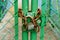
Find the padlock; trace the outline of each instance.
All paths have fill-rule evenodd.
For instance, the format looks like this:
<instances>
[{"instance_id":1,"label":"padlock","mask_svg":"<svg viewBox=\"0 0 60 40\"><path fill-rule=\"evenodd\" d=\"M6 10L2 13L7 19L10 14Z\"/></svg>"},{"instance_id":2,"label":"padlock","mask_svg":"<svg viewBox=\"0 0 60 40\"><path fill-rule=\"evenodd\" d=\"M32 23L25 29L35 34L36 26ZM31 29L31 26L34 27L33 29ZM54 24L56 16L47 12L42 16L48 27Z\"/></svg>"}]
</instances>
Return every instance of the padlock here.
<instances>
[{"instance_id":1,"label":"padlock","mask_svg":"<svg viewBox=\"0 0 60 40\"><path fill-rule=\"evenodd\" d=\"M28 22L28 30L30 30L34 29L34 24L30 22L29 24Z\"/></svg>"},{"instance_id":2,"label":"padlock","mask_svg":"<svg viewBox=\"0 0 60 40\"><path fill-rule=\"evenodd\" d=\"M39 32L39 26L37 24L36 20L31 17L32 16L27 16L27 19L30 18L28 21L29 22L27 28L28 26L28 30L33 30L33 29L37 32ZM29 21L30 19L30 23Z\"/></svg>"},{"instance_id":3,"label":"padlock","mask_svg":"<svg viewBox=\"0 0 60 40\"><path fill-rule=\"evenodd\" d=\"M39 8L37 11L37 14L34 18L29 15L30 16L24 16L22 12L22 9L19 9L18 14L19 12L19 16L22 18L23 22L22 20L23 28L22 26L23 31L24 31L28 30L26 31L33 30L33 29L37 32L39 32L40 27L39 27L37 23L37 19L39 18L41 13Z\"/></svg>"},{"instance_id":4,"label":"padlock","mask_svg":"<svg viewBox=\"0 0 60 40\"><path fill-rule=\"evenodd\" d=\"M34 26L32 22L32 17L30 16L26 16L28 25L27 26L27 30L31 30L34 29Z\"/></svg>"}]
</instances>

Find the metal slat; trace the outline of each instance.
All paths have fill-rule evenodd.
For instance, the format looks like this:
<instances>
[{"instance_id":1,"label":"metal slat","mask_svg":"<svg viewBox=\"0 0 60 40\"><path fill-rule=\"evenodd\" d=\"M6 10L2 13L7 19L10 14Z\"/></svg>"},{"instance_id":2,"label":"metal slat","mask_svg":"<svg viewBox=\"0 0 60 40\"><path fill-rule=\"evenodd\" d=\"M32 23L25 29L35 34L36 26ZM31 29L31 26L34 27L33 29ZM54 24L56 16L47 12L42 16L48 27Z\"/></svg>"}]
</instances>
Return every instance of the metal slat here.
<instances>
[{"instance_id":1,"label":"metal slat","mask_svg":"<svg viewBox=\"0 0 60 40\"><path fill-rule=\"evenodd\" d=\"M45 16L46 12L46 0L42 0L42 9L41 20L42 21L41 24L40 35L40 40L44 40L44 28L46 24L46 14Z\"/></svg>"},{"instance_id":2,"label":"metal slat","mask_svg":"<svg viewBox=\"0 0 60 40\"><path fill-rule=\"evenodd\" d=\"M33 18L35 16L38 9L38 0L32 0L32 12ZM31 31L30 40L37 40L37 32L33 31L32 33Z\"/></svg>"},{"instance_id":3,"label":"metal slat","mask_svg":"<svg viewBox=\"0 0 60 40\"><path fill-rule=\"evenodd\" d=\"M27 16L28 10L28 0L22 0L22 9L25 16ZM22 31L22 40L28 40L28 32L26 31Z\"/></svg>"},{"instance_id":4,"label":"metal slat","mask_svg":"<svg viewBox=\"0 0 60 40\"><path fill-rule=\"evenodd\" d=\"M18 31L19 33L18 28L18 0L13 0L16 1L14 6L14 10L15 16L14 15L15 19L15 27L14 25L15 31L15 37L14 35L15 40L18 40Z\"/></svg>"}]
</instances>

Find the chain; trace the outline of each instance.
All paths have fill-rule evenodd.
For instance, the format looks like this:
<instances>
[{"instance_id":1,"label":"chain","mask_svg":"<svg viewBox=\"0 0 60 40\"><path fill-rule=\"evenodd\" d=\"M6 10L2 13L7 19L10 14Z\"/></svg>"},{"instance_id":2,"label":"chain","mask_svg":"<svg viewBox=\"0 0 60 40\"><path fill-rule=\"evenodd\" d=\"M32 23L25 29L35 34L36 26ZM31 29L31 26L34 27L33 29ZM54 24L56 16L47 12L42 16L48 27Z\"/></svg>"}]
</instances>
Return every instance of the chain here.
<instances>
[{"instance_id":1,"label":"chain","mask_svg":"<svg viewBox=\"0 0 60 40\"><path fill-rule=\"evenodd\" d=\"M41 10L39 8L37 11L37 15L33 18L24 16L22 12L22 9L19 9L18 14L19 12L18 16L22 18L24 20L23 25L27 26L26 27L27 30L28 28L27 18L30 18L32 23L33 23L35 31L36 29L37 28L38 28L37 32L39 32L40 27L38 26L37 22L36 22L38 18L39 18L41 14Z\"/></svg>"}]
</instances>

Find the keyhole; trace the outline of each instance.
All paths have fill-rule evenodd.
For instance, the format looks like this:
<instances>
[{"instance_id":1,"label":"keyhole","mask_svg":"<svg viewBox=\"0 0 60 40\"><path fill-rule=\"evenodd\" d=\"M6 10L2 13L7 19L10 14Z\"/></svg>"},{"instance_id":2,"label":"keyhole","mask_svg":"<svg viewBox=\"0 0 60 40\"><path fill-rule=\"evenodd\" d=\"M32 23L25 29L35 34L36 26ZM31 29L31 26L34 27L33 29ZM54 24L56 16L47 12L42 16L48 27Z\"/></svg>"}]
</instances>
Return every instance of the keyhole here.
<instances>
[{"instance_id":1,"label":"keyhole","mask_svg":"<svg viewBox=\"0 0 60 40\"><path fill-rule=\"evenodd\" d=\"M28 8L29 6L28 11L31 12L31 7L32 3L31 5L31 0L29 0Z\"/></svg>"}]
</instances>

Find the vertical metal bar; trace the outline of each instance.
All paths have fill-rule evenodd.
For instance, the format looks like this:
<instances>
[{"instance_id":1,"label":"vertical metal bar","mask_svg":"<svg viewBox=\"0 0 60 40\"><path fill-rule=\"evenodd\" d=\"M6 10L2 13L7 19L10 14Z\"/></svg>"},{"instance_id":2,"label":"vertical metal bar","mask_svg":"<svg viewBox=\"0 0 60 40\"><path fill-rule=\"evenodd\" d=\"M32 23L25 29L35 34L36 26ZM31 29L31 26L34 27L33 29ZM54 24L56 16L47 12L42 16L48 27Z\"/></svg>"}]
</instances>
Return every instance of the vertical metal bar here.
<instances>
[{"instance_id":1,"label":"vertical metal bar","mask_svg":"<svg viewBox=\"0 0 60 40\"><path fill-rule=\"evenodd\" d=\"M38 8L38 0L32 0L32 14L34 17L36 13ZM37 40L37 32L33 31L32 33L31 31L30 40Z\"/></svg>"},{"instance_id":2,"label":"vertical metal bar","mask_svg":"<svg viewBox=\"0 0 60 40\"><path fill-rule=\"evenodd\" d=\"M38 9L38 0L31 0L32 2L32 14L35 16Z\"/></svg>"},{"instance_id":3,"label":"vertical metal bar","mask_svg":"<svg viewBox=\"0 0 60 40\"><path fill-rule=\"evenodd\" d=\"M33 32L31 32L30 36L30 40L37 40L37 34L34 30Z\"/></svg>"},{"instance_id":4,"label":"vertical metal bar","mask_svg":"<svg viewBox=\"0 0 60 40\"><path fill-rule=\"evenodd\" d=\"M41 24L40 35L40 40L44 40L44 28L46 24L46 20L45 16L46 12L46 0L42 0L42 9L41 20L42 21Z\"/></svg>"},{"instance_id":5,"label":"vertical metal bar","mask_svg":"<svg viewBox=\"0 0 60 40\"><path fill-rule=\"evenodd\" d=\"M25 16L27 16L28 8L28 0L22 0L22 9Z\"/></svg>"},{"instance_id":6,"label":"vertical metal bar","mask_svg":"<svg viewBox=\"0 0 60 40\"><path fill-rule=\"evenodd\" d=\"M15 40L18 40L18 0L13 0L17 2L13 3L16 4L14 6L15 18L15 28L14 26L15 30L15 37L14 35Z\"/></svg>"},{"instance_id":7,"label":"vertical metal bar","mask_svg":"<svg viewBox=\"0 0 60 40\"><path fill-rule=\"evenodd\" d=\"M27 16L28 8L28 0L22 0L22 9L25 16ZM26 31L22 31L22 40L28 40L28 32Z\"/></svg>"}]
</instances>

